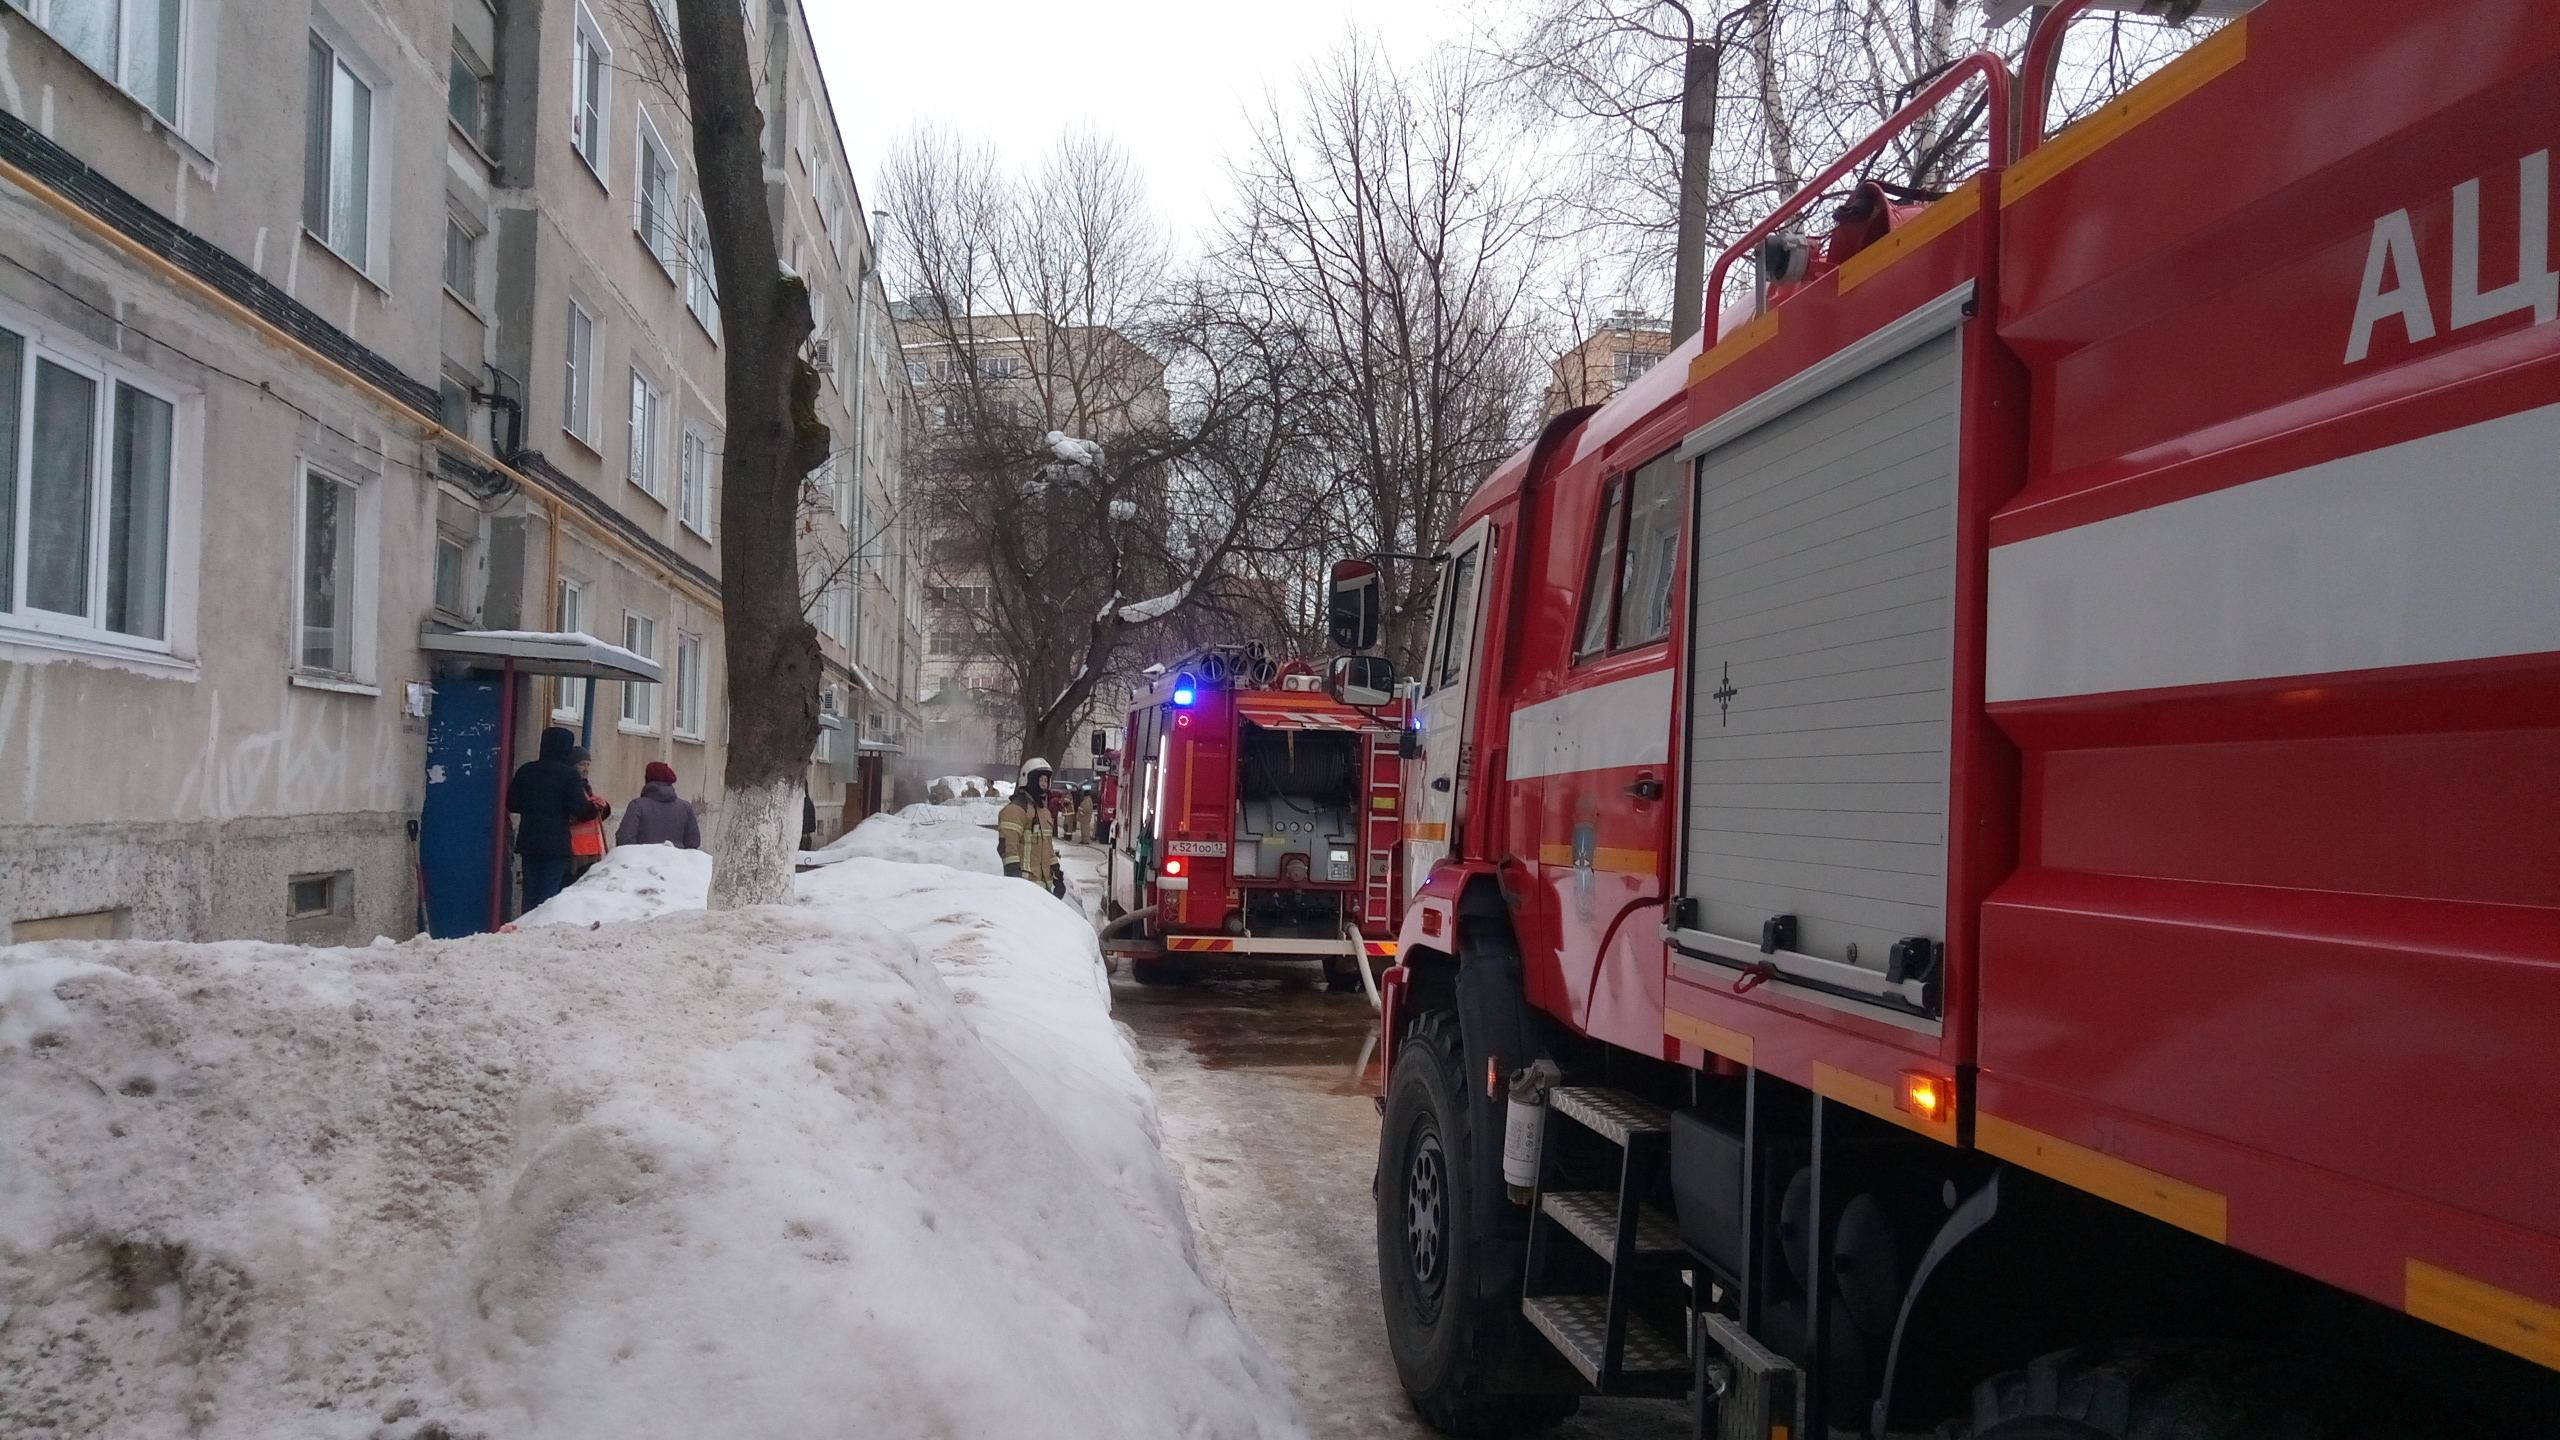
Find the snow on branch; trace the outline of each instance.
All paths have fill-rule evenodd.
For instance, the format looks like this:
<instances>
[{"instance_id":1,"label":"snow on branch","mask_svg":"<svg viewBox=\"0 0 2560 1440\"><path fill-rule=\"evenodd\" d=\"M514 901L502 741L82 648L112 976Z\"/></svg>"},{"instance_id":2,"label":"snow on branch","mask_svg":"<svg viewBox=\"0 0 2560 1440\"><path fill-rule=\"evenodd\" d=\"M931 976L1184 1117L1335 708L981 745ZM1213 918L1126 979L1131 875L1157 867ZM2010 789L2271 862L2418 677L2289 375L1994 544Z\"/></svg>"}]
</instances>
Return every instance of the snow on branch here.
<instances>
[{"instance_id":1,"label":"snow on branch","mask_svg":"<svg viewBox=\"0 0 2560 1440\"><path fill-rule=\"evenodd\" d=\"M1192 583L1187 581L1174 591L1160 596L1119 606L1116 613L1122 621L1134 624L1145 623L1159 618L1175 609L1188 597L1192 588Z\"/></svg>"},{"instance_id":2,"label":"snow on branch","mask_svg":"<svg viewBox=\"0 0 2560 1440\"><path fill-rule=\"evenodd\" d=\"M1044 442L1059 460L1100 473L1104 464L1104 452L1097 442L1068 436L1063 431L1051 430L1044 437Z\"/></svg>"}]
</instances>

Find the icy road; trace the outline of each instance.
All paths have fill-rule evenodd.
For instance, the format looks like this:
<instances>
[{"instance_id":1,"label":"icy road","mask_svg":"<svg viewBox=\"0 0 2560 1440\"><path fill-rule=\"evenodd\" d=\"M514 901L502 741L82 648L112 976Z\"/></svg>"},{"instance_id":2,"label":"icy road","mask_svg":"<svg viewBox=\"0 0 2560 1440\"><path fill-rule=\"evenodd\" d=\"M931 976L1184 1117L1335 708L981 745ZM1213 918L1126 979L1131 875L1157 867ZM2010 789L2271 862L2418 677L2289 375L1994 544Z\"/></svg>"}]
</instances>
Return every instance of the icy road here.
<instances>
[{"instance_id":1,"label":"icy road","mask_svg":"<svg viewBox=\"0 0 2560 1440\"><path fill-rule=\"evenodd\" d=\"M1371 1192L1378 1124L1373 1098L1382 1079L1373 1061L1361 1070L1374 1015L1363 996L1325 994L1312 966L1276 965L1214 973L1191 987L1142 987L1122 973L1113 980L1114 1016L1132 1030L1158 1103L1165 1150L1179 1172L1203 1258L1237 1316L1279 1362L1316 1440L1365 1440L1436 1435L1413 1416L1397 1383L1379 1312ZM1572 1440L1686 1440L1689 1425L1678 1403L1586 1399L1582 1413L1550 1434ZM1099 852L1076 846L1065 868L1080 881Z\"/></svg>"}]
</instances>

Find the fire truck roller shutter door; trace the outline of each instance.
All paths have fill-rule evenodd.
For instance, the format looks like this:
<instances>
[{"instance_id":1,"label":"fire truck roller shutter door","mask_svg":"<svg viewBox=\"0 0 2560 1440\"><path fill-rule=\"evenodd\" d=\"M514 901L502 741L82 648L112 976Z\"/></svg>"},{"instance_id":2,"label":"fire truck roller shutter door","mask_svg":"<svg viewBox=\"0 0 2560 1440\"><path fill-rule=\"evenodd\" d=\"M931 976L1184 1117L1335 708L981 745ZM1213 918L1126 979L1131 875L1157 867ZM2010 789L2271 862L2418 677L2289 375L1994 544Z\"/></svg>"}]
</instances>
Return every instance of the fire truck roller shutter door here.
<instances>
[{"instance_id":1,"label":"fire truck roller shutter door","mask_svg":"<svg viewBox=\"0 0 2560 1440\"><path fill-rule=\"evenodd\" d=\"M1940 333L1707 452L1699 461L1689 781L1680 894L1698 902L1696 926L1719 941L1743 941L1756 962L1771 919L1793 916L1793 936L1773 958L1780 974L1835 996L1879 995L1906 1014L1928 992L1920 979L1888 984L1885 970L1898 941L1944 937L1959 365L1956 336Z\"/></svg>"}]
</instances>

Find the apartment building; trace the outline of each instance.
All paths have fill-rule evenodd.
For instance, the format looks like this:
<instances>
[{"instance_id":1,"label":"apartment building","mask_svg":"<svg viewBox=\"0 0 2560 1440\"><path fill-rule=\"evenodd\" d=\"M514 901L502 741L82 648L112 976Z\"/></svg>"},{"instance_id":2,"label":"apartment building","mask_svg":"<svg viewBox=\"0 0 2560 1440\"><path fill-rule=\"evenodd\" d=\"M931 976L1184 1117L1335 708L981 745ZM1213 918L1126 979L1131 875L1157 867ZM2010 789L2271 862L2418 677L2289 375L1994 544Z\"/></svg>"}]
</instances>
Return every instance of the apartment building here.
<instances>
[{"instance_id":1,"label":"apartment building","mask_svg":"<svg viewBox=\"0 0 2560 1440\"><path fill-rule=\"evenodd\" d=\"M1672 348L1668 321L1634 309L1617 309L1578 344L1552 361L1550 382L1542 398L1541 419L1549 418L1575 406L1604 403L1657 363Z\"/></svg>"},{"instance_id":2,"label":"apartment building","mask_svg":"<svg viewBox=\"0 0 2560 1440\"><path fill-rule=\"evenodd\" d=\"M819 841L832 839L868 815L923 798L924 780L910 762L911 745L922 729L915 699L925 645L923 588L909 554L903 445L914 420L914 392L899 356L897 332L879 270L872 226L860 203L822 74L804 43L782 44L781 28L798 27L796 12L781 24L767 52L767 90L784 122L767 130L785 266L811 284L814 335L809 354L821 375L820 414L836 438L830 460L812 480L804 544L805 587L828 673L820 697L822 732L812 757L808 785Z\"/></svg>"},{"instance_id":3,"label":"apartment building","mask_svg":"<svg viewBox=\"0 0 2560 1440\"><path fill-rule=\"evenodd\" d=\"M719 326L680 87L671 82L670 12L647 0L444 0L402 7L366 0L219 8L207 0L37 0L0 16L0 535L0 919L12 940L62 934L343 941L480 928L503 917L505 868L498 776L556 722L592 746L597 790L627 800L649 760L667 760L716 830L725 730L716 516L722 429ZM789 103L780 76L816 74L796 4L747 7L767 57L768 113ZM888 403L845 410L838 434L894 486L894 448L861 428ZM811 280L840 314L858 314L859 268Z\"/></svg>"},{"instance_id":4,"label":"apartment building","mask_svg":"<svg viewBox=\"0 0 2560 1440\"><path fill-rule=\"evenodd\" d=\"M1110 327L1063 324L1039 314L977 313L930 299L908 298L892 306L906 375L916 394L918 464L942 450L984 455L991 441L1030 443L1051 429L1110 448L1117 437L1163 425L1171 404L1162 361ZM923 611L926 646L917 684L924 724L917 748L930 772L1009 778L1021 761L1021 707L1008 672L988 645L982 619L989 611L989 590L969 537L935 533L930 525L918 525L913 546L925 572ZM1131 676L1108 676L1097 686L1077 733L1116 732L1124 719ZM1080 779L1095 763L1092 753L1048 756L1063 778Z\"/></svg>"}]
</instances>

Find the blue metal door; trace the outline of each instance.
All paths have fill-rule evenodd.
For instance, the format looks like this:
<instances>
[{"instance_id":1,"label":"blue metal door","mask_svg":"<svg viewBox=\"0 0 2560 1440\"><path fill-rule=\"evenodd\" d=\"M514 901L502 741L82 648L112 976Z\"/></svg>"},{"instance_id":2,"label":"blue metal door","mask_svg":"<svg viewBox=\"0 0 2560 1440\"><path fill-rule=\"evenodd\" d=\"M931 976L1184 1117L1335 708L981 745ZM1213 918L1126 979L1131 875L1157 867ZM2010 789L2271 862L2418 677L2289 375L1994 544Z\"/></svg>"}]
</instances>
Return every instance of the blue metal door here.
<instances>
[{"instance_id":1,"label":"blue metal door","mask_svg":"<svg viewBox=\"0 0 2560 1440\"><path fill-rule=\"evenodd\" d=\"M455 938L488 930L499 760L500 684L494 680L440 680L436 682L427 740L427 779L419 845L429 931L436 938Z\"/></svg>"}]
</instances>

